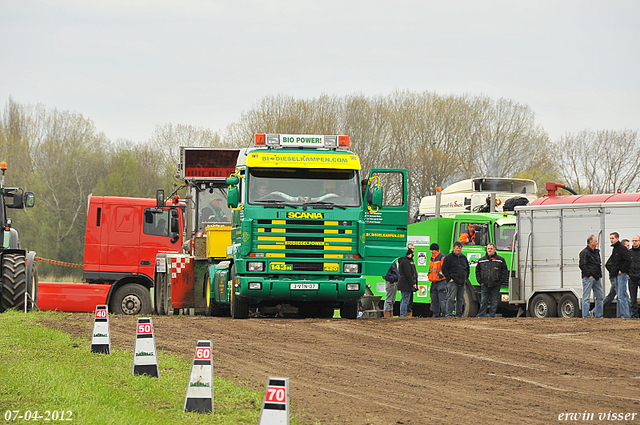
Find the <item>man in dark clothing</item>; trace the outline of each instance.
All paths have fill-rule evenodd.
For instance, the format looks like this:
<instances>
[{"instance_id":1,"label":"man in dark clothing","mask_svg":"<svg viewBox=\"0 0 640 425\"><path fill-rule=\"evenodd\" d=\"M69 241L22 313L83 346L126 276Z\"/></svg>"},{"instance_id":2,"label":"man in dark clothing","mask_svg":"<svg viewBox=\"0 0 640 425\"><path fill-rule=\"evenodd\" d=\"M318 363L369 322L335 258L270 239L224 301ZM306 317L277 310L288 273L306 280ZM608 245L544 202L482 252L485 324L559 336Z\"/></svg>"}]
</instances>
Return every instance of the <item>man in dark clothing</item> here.
<instances>
[{"instance_id":1,"label":"man in dark clothing","mask_svg":"<svg viewBox=\"0 0 640 425\"><path fill-rule=\"evenodd\" d=\"M409 302L412 297L414 292L417 291L417 273L415 264L413 260L414 251L412 249L408 249L406 255L398 260L398 264L399 278L397 286L397 290L401 291L400 317L412 317L412 312L410 308Z\"/></svg>"},{"instance_id":2,"label":"man in dark clothing","mask_svg":"<svg viewBox=\"0 0 640 425\"><path fill-rule=\"evenodd\" d=\"M383 278L385 279L385 287L386 295L383 310L385 318L393 318L393 306L395 302L397 296L397 292L396 283L398 282L399 276L398 270L396 264L395 260L391 265L387 273Z\"/></svg>"},{"instance_id":3,"label":"man in dark clothing","mask_svg":"<svg viewBox=\"0 0 640 425\"><path fill-rule=\"evenodd\" d=\"M630 297L630 318L639 318L639 315L637 297L638 288L640 285L640 236L634 235L631 242L632 246L631 250L629 251L631 259L631 265L629 271L629 277L628 286Z\"/></svg>"},{"instance_id":4,"label":"man in dark clothing","mask_svg":"<svg viewBox=\"0 0 640 425\"><path fill-rule=\"evenodd\" d=\"M598 241L595 235L590 235L587 239L587 246L579 253L579 266L581 273L583 286L582 305L582 317L586 318L590 316L589 312L591 292L593 290L595 302L594 314L596 318L603 318L603 291L601 278L602 276L602 270L600 252L597 248Z\"/></svg>"},{"instance_id":5,"label":"man in dark clothing","mask_svg":"<svg viewBox=\"0 0 640 425\"><path fill-rule=\"evenodd\" d=\"M509 272L504 258L496 254L496 248L494 244L488 243L486 250L487 254L483 257L479 259L476 268L476 276L477 282L481 284L481 304L477 317L485 317L488 305L490 305L489 313L490 317L495 317L498 305L498 301L500 293L500 288L502 284L508 281Z\"/></svg>"},{"instance_id":6,"label":"man in dark clothing","mask_svg":"<svg viewBox=\"0 0 640 425\"><path fill-rule=\"evenodd\" d=\"M442 271L447 282L447 307L445 317L453 317L454 303L455 305L456 317L461 317L464 309L464 295L466 283L468 279L470 271L470 267L467 258L461 254L462 248L462 242L456 241L453 245L453 252L444 257L442 267Z\"/></svg>"},{"instance_id":7,"label":"man in dark clothing","mask_svg":"<svg viewBox=\"0 0 640 425\"><path fill-rule=\"evenodd\" d=\"M616 231L610 234L610 239L612 248L612 253L605 265L610 274L611 290L603 302L605 306L608 300L610 303L617 292L617 299L616 310L618 318L629 318L629 307L627 289L628 274L631 263L631 258L628 250L619 240L619 235Z\"/></svg>"}]
</instances>

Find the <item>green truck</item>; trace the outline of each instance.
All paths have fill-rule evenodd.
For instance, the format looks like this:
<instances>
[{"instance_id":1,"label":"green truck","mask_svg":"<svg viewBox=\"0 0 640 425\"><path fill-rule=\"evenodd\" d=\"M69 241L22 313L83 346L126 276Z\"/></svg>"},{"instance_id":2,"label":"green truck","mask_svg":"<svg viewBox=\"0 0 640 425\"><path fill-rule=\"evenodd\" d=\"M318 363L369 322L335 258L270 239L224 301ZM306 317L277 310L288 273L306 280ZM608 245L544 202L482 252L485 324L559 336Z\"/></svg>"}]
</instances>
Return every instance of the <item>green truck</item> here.
<instances>
[{"instance_id":1,"label":"green truck","mask_svg":"<svg viewBox=\"0 0 640 425\"><path fill-rule=\"evenodd\" d=\"M204 307L205 315L229 315L238 320L252 315L297 314L301 317L333 317L335 309L340 309L341 318L356 319L358 312L358 301L365 292L365 275L384 275L392 262L406 251L408 215L406 169L374 169L370 171L364 191L361 187L360 162L357 155L348 150L349 136L316 135L256 134L254 147L238 150L234 171L221 181L227 185L222 192L220 184L221 172L207 171L207 166L200 166L194 171L184 167L183 175L197 175L188 184L201 194L210 191L224 195L223 204L230 209L227 222L205 223L201 234L195 233L190 253L159 254L156 264L156 302L164 312L172 308ZM209 164L216 163L214 149L189 152L185 149L184 154L206 157ZM187 217L199 224L202 207L196 202L192 213L187 199ZM197 254L198 238L205 238L206 249ZM206 163L194 157L183 165Z\"/></svg>"},{"instance_id":2,"label":"green truck","mask_svg":"<svg viewBox=\"0 0 640 425\"><path fill-rule=\"evenodd\" d=\"M513 253L513 243L515 232L516 216L497 213L461 213L453 217L437 218L410 224L408 228L408 243L413 243L415 247L414 260L418 274L418 290L414 295L413 302L414 316L419 315L425 316L430 315L430 283L427 279L431 254L429 248L431 243L438 243L441 252L446 255L452 251L453 242L459 240L460 233L464 231L470 223L475 224L475 245L463 245L462 254L466 256L471 266L471 270L465 293L465 306L464 317L472 317L477 314L481 300L480 289L475 276L475 267L478 259L485 255L487 243L492 243L496 245L497 254L504 257L510 270L514 268ZM505 316L516 316L519 306L509 304L508 282L505 282L501 288L501 296L498 307L498 312ZM375 295L385 297L385 282L381 276L367 276L367 282ZM398 295L394 310L398 309L400 296Z\"/></svg>"}]
</instances>

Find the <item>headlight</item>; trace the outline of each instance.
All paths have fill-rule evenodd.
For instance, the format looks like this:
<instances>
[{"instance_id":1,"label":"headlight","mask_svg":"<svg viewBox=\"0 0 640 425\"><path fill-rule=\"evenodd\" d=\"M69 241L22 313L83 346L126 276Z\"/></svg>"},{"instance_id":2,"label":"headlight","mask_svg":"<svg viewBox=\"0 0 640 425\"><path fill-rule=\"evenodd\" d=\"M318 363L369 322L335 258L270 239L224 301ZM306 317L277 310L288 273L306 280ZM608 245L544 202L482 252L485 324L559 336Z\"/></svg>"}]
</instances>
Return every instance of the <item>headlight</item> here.
<instances>
[{"instance_id":1,"label":"headlight","mask_svg":"<svg viewBox=\"0 0 640 425\"><path fill-rule=\"evenodd\" d=\"M360 284L358 283L348 283L346 287L347 291L356 291L360 290Z\"/></svg>"},{"instance_id":2,"label":"headlight","mask_svg":"<svg viewBox=\"0 0 640 425\"><path fill-rule=\"evenodd\" d=\"M359 273L359 264L355 263L344 263L343 268L344 273Z\"/></svg>"},{"instance_id":3,"label":"headlight","mask_svg":"<svg viewBox=\"0 0 640 425\"><path fill-rule=\"evenodd\" d=\"M262 286L261 282L249 282L248 286L249 290L261 290Z\"/></svg>"},{"instance_id":4,"label":"headlight","mask_svg":"<svg viewBox=\"0 0 640 425\"><path fill-rule=\"evenodd\" d=\"M264 271L264 262L258 262L252 261L254 262L248 262L247 265L247 270L251 272L260 272Z\"/></svg>"}]
</instances>

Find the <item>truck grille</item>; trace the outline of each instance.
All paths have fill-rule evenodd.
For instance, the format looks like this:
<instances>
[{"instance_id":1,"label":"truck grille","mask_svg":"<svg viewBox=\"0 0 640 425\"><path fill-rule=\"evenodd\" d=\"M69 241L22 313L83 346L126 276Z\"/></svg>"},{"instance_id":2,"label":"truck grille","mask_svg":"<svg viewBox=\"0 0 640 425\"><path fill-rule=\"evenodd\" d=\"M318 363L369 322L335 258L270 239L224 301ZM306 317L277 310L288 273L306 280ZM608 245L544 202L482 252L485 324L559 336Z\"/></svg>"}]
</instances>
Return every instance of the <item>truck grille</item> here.
<instances>
[{"instance_id":1,"label":"truck grille","mask_svg":"<svg viewBox=\"0 0 640 425\"><path fill-rule=\"evenodd\" d=\"M352 221L302 220L255 220L252 234L253 238L252 253L259 253L268 259L271 265L267 270L287 273L298 272L320 272L339 273L341 269L341 259L357 257L357 223Z\"/></svg>"}]
</instances>

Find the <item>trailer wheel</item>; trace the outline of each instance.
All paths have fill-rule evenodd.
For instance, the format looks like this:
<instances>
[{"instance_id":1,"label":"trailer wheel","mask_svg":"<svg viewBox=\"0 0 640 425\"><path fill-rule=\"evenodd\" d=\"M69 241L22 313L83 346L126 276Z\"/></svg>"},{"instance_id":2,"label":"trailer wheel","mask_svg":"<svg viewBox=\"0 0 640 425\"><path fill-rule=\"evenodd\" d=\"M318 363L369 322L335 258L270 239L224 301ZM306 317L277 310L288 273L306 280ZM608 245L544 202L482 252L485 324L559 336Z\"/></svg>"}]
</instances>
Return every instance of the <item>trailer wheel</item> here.
<instances>
[{"instance_id":1,"label":"trailer wheel","mask_svg":"<svg viewBox=\"0 0 640 425\"><path fill-rule=\"evenodd\" d=\"M249 314L249 307L248 303L239 300L235 293L235 265L232 265L230 269L230 279L232 283L231 286L231 294L232 298L231 307L231 317L235 319L243 319L248 318Z\"/></svg>"},{"instance_id":2,"label":"trailer wheel","mask_svg":"<svg viewBox=\"0 0 640 425\"><path fill-rule=\"evenodd\" d=\"M147 315L152 312L150 294L146 288L138 284L126 284L117 290L112 298L110 308L112 312L116 314L135 315Z\"/></svg>"},{"instance_id":3,"label":"trailer wheel","mask_svg":"<svg viewBox=\"0 0 640 425\"><path fill-rule=\"evenodd\" d=\"M156 312L159 315L167 315L169 310L168 301L168 294L167 273L158 273L155 280L156 286L154 293Z\"/></svg>"},{"instance_id":4,"label":"trailer wheel","mask_svg":"<svg viewBox=\"0 0 640 425\"><path fill-rule=\"evenodd\" d=\"M25 256L18 254L7 254L3 256L2 265L2 277L3 285L0 303L0 312L12 308L16 308L20 310L24 310L24 297L27 290L26 273L26 261ZM29 285L30 295L32 294L32 285Z\"/></svg>"},{"instance_id":5,"label":"trailer wheel","mask_svg":"<svg viewBox=\"0 0 640 425\"><path fill-rule=\"evenodd\" d=\"M471 288L467 285L465 289L464 296L465 305L464 310L462 317L474 317L478 314L479 308L479 303L473 299L473 294L472 296Z\"/></svg>"},{"instance_id":6,"label":"trailer wheel","mask_svg":"<svg viewBox=\"0 0 640 425\"><path fill-rule=\"evenodd\" d=\"M340 308L340 314L341 318L348 319L355 319L357 318L358 310L358 303L354 303L352 304L346 304L341 307Z\"/></svg>"},{"instance_id":7,"label":"trailer wheel","mask_svg":"<svg viewBox=\"0 0 640 425\"><path fill-rule=\"evenodd\" d=\"M578 315L579 309L578 302L574 295L570 294L566 294L558 301L557 311L558 317L567 318L572 318L579 317Z\"/></svg>"},{"instance_id":8,"label":"trailer wheel","mask_svg":"<svg viewBox=\"0 0 640 425\"><path fill-rule=\"evenodd\" d=\"M556 303L554 298L547 294L537 294L533 299L530 304L528 311L530 317L540 318L555 317L556 313Z\"/></svg>"}]
</instances>

